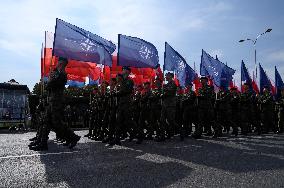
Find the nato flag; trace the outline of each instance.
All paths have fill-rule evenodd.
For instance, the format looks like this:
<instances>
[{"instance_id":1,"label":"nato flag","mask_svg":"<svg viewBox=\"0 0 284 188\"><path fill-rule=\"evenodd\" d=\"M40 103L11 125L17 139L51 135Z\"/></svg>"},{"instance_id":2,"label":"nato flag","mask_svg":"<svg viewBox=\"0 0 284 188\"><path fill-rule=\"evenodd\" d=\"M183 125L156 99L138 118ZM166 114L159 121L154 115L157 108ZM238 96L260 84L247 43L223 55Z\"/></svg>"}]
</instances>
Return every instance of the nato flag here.
<instances>
[{"instance_id":1,"label":"nato flag","mask_svg":"<svg viewBox=\"0 0 284 188\"><path fill-rule=\"evenodd\" d=\"M56 19L56 25L54 37L53 51L53 55L79 61L92 62L99 64L103 64L106 65L111 66L112 62L111 54L115 51L116 47L113 43L104 39L99 36L59 19Z\"/></svg>"},{"instance_id":2,"label":"nato flag","mask_svg":"<svg viewBox=\"0 0 284 188\"><path fill-rule=\"evenodd\" d=\"M78 81L68 80L66 84L67 85L71 86L72 87L79 87L80 88L85 86L85 83L83 82Z\"/></svg>"},{"instance_id":3,"label":"nato flag","mask_svg":"<svg viewBox=\"0 0 284 188\"><path fill-rule=\"evenodd\" d=\"M178 79L181 86L184 87L189 84L193 82L197 77L197 75L193 69L187 64L186 63L183 65L178 67L177 71L176 69L177 79Z\"/></svg>"},{"instance_id":4,"label":"nato flag","mask_svg":"<svg viewBox=\"0 0 284 188\"><path fill-rule=\"evenodd\" d=\"M155 46L152 44L142 39L141 39L134 37L127 36L120 34L118 36L118 65L121 66L127 66L141 68L155 68L158 64L159 61L158 52Z\"/></svg>"},{"instance_id":5,"label":"nato flag","mask_svg":"<svg viewBox=\"0 0 284 188\"><path fill-rule=\"evenodd\" d=\"M232 81L235 70L229 67L221 62L217 59L215 59L203 50L202 51L201 61L200 68L200 74L203 76L209 76L213 79L216 86L221 87L228 87L230 81Z\"/></svg>"},{"instance_id":6,"label":"nato flag","mask_svg":"<svg viewBox=\"0 0 284 188\"><path fill-rule=\"evenodd\" d=\"M164 66L164 70L170 71L174 71L179 67L185 67L186 62L184 58L176 51L166 42L165 43L165 49Z\"/></svg>"},{"instance_id":7,"label":"nato flag","mask_svg":"<svg viewBox=\"0 0 284 188\"><path fill-rule=\"evenodd\" d=\"M263 91L263 90L265 86L269 87L270 91L272 91L273 87L272 89L272 85L269 78L268 77L266 73L260 64L259 63L260 78L260 92L262 95Z\"/></svg>"},{"instance_id":8,"label":"nato flag","mask_svg":"<svg viewBox=\"0 0 284 188\"><path fill-rule=\"evenodd\" d=\"M284 84L280 74L279 73L275 65L275 82L276 92L276 96L278 99L281 95L281 90L284 89Z\"/></svg>"}]
</instances>

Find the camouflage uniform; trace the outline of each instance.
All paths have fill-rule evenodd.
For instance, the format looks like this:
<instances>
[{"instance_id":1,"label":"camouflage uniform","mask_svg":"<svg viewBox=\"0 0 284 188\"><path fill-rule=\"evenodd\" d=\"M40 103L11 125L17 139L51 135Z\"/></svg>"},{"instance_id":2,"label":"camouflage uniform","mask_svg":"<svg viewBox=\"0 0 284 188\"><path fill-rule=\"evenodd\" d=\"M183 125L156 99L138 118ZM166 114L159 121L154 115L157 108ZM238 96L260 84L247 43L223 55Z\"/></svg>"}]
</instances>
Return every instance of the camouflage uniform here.
<instances>
[{"instance_id":1,"label":"camouflage uniform","mask_svg":"<svg viewBox=\"0 0 284 188\"><path fill-rule=\"evenodd\" d=\"M199 122L196 127L193 137L198 138L201 136L203 127L204 127L206 132L207 132L207 135L211 135L212 134L211 125L213 124L214 120L214 108L215 94L213 86L205 85L206 86L202 86L198 91L197 101L198 115L198 122Z\"/></svg>"},{"instance_id":2,"label":"camouflage uniform","mask_svg":"<svg viewBox=\"0 0 284 188\"><path fill-rule=\"evenodd\" d=\"M161 133L162 135L164 131L166 131L168 139L174 135L174 127L177 127L175 120L176 108L176 95L177 87L173 80L171 80L166 84L164 85L163 92L162 104L161 117L161 127L162 133Z\"/></svg>"},{"instance_id":3,"label":"camouflage uniform","mask_svg":"<svg viewBox=\"0 0 284 188\"><path fill-rule=\"evenodd\" d=\"M251 122L252 108L252 96L251 92L247 91L245 92L243 92L240 96L240 115L241 123L240 121L241 127L241 133L245 135L247 135L249 127Z\"/></svg>"},{"instance_id":4,"label":"camouflage uniform","mask_svg":"<svg viewBox=\"0 0 284 188\"><path fill-rule=\"evenodd\" d=\"M123 132L123 129L128 131L130 135L131 139L132 138L136 137L136 132L141 139L142 133L138 133L134 130L136 129L137 131L137 126L135 122L132 118L131 115L132 114L131 107L131 102L134 84L132 80L129 78L123 78L123 79L119 87L118 86L117 96L119 99L117 110L116 119L115 137L114 141L110 143L111 145L116 144L120 144L120 137Z\"/></svg>"},{"instance_id":5,"label":"camouflage uniform","mask_svg":"<svg viewBox=\"0 0 284 188\"><path fill-rule=\"evenodd\" d=\"M282 96L282 97L278 99L277 103L277 107L278 123L277 121L278 127L278 133L283 133L284 129L284 96Z\"/></svg>"},{"instance_id":6,"label":"camouflage uniform","mask_svg":"<svg viewBox=\"0 0 284 188\"><path fill-rule=\"evenodd\" d=\"M48 94L49 92L48 99L49 99L47 108L46 109L46 117L43 129L43 133L42 142L46 144L47 142L49 133L51 128L55 131L58 136L68 142L70 142L75 139L78 139L78 136L69 128L64 124L62 122L64 115L63 94L67 80L67 76L65 72L61 72L56 69L50 73L50 77L47 86Z\"/></svg>"},{"instance_id":7,"label":"camouflage uniform","mask_svg":"<svg viewBox=\"0 0 284 188\"><path fill-rule=\"evenodd\" d=\"M240 121L240 95L237 93L233 93L233 91L230 95L230 100L231 116L231 123L233 130L232 135L233 133L236 137L238 134L238 128Z\"/></svg>"},{"instance_id":8,"label":"camouflage uniform","mask_svg":"<svg viewBox=\"0 0 284 188\"><path fill-rule=\"evenodd\" d=\"M97 133L96 131L98 119L98 97L99 99L98 93L97 93L93 95L91 100L90 107L90 115L89 132L89 138L91 138L95 139L95 137Z\"/></svg>"},{"instance_id":9,"label":"camouflage uniform","mask_svg":"<svg viewBox=\"0 0 284 188\"><path fill-rule=\"evenodd\" d=\"M183 130L182 130L181 134L184 134L181 136L188 136L191 134L192 130L192 126L193 122L195 122L197 118L196 117L197 114L196 113L197 108L196 107L196 95L194 91L190 90L183 94L181 101L182 117L182 126Z\"/></svg>"},{"instance_id":10,"label":"camouflage uniform","mask_svg":"<svg viewBox=\"0 0 284 188\"><path fill-rule=\"evenodd\" d=\"M151 94L151 93L150 89L149 91L144 91L141 93L140 104L140 111L139 124L138 124L140 131L146 129L147 131L147 138L150 139L152 138L153 133L153 129L151 125L149 124L150 118L150 111L149 102L149 98Z\"/></svg>"},{"instance_id":11,"label":"camouflage uniform","mask_svg":"<svg viewBox=\"0 0 284 188\"><path fill-rule=\"evenodd\" d=\"M263 126L263 132L268 134L269 130L275 131L274 122L274 101L272 95L269 93L263 93L265 94L261 95L260 100L261 117L261 121Z\"/></svg>"},{"instance_id":12,"label":"camouflage uniform","mask_svg":"<svg viewBox=\"0 0 284 188\"><path fill-rule=\"evenodd\" d=\"M164 132L162 135L162 130L160 121L161 115L161 107L162 109L161 102L161 98L162 92L160 88L157 88L152 90L149 96L149 100L150 116L150 120L149 125L150 123L151 128L153 128L153 131L156 130L156 140L163 139L164 139Z\"/></svg>"},{"instance_id":13,"label":"camouflage uniform","mask_svg":"<svg viewBox=\"0 0 284 188\"><path fill-rule=\"evenodd\" d=\"M220 130L222 125L228 134L229 133L230 127L231 115L230 100L230 96L229 92L220 90L217 94L217 98L215 104L216 122L214 123L218 125L215 126L218 126Z\"/></svg>"}]
</instances>

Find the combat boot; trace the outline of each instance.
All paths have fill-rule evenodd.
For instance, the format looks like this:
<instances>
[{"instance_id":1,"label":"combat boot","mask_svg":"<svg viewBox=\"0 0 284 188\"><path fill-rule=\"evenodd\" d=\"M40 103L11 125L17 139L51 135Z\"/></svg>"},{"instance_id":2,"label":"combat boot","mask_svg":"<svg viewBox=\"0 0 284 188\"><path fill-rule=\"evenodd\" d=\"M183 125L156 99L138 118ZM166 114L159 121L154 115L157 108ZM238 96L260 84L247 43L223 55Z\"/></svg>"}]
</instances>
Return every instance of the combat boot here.
<instances>
[{"instance_id":1,"label":"combat boot","mask_svg":"<svg viewBox=\"0 0 284 188\"><path fill-rule=\"evenodd\" d=\"M37 137L32 137L34 138L29 139L29 141L33 141L37 140Z\"/></svg>"},{"instance_id":2,"label":"combat boot","mask_svg":"<svg viewBox=\"0 0 284 188\"><path fill-rule=\"evenodd\" d=\"M81 137L77 135L73 135L75 136L73 138L70 142L69 148L71 149L76 146Z\"/></svg>"},{"instance_id":3,"label":"combat boot","mask_svg":"<svg viewBox=\"0 0 284 188\"><path fill-rule=\"evenodd\" d=\"M48 148L47 143L42 144L44 143L40 143L40 144L33 146L32 146L28 149L35 151L41 151L48 150Z\"/></svg>"}]
</instances>

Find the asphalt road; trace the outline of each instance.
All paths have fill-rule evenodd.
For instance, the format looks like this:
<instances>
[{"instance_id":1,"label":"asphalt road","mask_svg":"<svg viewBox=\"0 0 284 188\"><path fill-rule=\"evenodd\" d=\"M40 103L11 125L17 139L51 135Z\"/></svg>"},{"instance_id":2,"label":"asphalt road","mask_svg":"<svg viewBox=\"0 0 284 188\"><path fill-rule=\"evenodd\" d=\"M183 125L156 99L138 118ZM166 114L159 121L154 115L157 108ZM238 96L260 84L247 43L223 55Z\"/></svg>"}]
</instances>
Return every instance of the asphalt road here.
<instances>
[{"instance_id":1,"label":"asphalt road","mask_svg":"<svg viewBox=\"0 0 284 188\"><path fill-rule=\"evenodd\" d=\"M284 187L284 135L275 135L269 134L261 136L253 136L225 137L220 139L204 138L200 140L188 139L181 143L177 137L162 143L158 143L151 141L147 141L140 145L125 141L122 146L107 147L101 143L82 138L76 147L72 150L54 142L54 134L50 134L49 150L45 152L40 152L30 151L27 146L29 142L28 139L34 136L34 131L29 133L15 134L0 133L0 187L68 187L81 188L94 187L123 187L121 188L133 187L137 188L142 187L212 187L216 188L223 187L254 187L258 188L263 187L271 188L276 187ZM85 131L75 131L81 136L87 133Z\"/></svg>"}]
</instances>

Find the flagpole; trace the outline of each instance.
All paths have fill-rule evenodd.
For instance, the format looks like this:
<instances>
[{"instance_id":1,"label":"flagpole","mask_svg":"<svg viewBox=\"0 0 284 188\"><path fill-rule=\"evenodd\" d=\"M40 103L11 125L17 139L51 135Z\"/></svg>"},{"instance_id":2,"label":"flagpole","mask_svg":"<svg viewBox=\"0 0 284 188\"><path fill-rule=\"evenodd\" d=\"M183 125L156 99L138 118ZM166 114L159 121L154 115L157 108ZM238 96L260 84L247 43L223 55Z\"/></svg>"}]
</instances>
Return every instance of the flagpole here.
<instances>
[{"instance_id":1,"label":"flagpole","mask_svg":"<svg viewBox=\"0 0 284 188\"><path fill-rule=\"evenodd\" d=\"M42 42L41 56L41 72L42 70L41 75L41 98L43 96L44 86L44 80L43 79L45 70L44 72L44 62L43 51L44 49L43 48L43 44Z\"/></svg>"}]
</instances>

